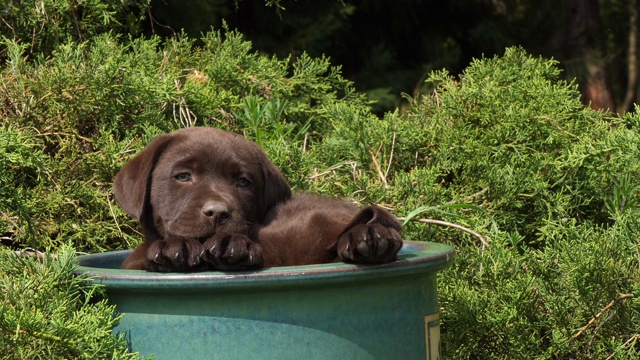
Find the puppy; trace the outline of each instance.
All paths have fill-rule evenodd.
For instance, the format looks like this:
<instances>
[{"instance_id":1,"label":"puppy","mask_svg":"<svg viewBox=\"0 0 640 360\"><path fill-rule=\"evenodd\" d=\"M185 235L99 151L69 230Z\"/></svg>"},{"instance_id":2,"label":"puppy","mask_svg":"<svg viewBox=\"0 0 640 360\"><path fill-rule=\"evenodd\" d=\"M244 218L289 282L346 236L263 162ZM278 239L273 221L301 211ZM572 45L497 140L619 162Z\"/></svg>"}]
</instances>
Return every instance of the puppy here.
<instances>
[{"instance_id":1,"label":"puppy","mask_svg":"<svg viewBox=\"0 0 640 360\"><path fill-rule=\"evenodd\" d=\"M343 200L305 193L292 196L290 187L280 172L257 145L238 135L218 129L205 127L194 127L159 136L121 169L114 179L113 190L117 201L127 213L139 221L145 239L122 264L122 268L166 272L182 272L212 270L243 270L267 267L315 264L342 261L357 263L383 263L393 261L402 245L401 226L394 216L382 209L374 206L358 209Z\"/></svg>"}]
</instances>

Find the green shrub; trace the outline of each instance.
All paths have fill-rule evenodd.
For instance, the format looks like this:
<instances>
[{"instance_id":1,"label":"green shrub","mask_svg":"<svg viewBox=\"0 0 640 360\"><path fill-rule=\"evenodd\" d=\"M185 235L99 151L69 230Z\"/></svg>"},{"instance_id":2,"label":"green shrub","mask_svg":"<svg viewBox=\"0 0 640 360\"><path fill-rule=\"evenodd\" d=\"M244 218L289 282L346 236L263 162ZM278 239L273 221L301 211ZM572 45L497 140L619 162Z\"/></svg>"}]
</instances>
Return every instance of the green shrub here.
<instances>
[{"instance_id":1,"label":"green shrub","mask_svg":"<svg viewBox=\"0 0 640 360\"><path fill-rule=\"evenodd\" d=\"M422 143L416 142L417 157L423 159L409 174L396 177L396 191L409 209L426 202L432 215L466 225L482 233L490 244L488 248L475 239L449 229L421 230L411 223L407 228L408 235L453 243L459 251L454 265L440 275L441 300L443 307L443 346L446 354L455 359L560 358L636 358L638 353L637 334L640 328L639 307L636 299L640 273L637 254L639 166L637 114L620 119L581 107L575 86L559 80L555 62L531 57L521 49L511 48L501 57L477 60L456 80L443 72L433 73L429 80L434 86L434 94L413 100L413 110L405 118L424 124ZM484 210L445 211L443 204L472 203ZM412 188L419 194L409 194Z\"/></svg>"},{"instance_id":2,"label":"green shrub","mask_svg":"<svg viewBox=\"0 0 640 360\"><path fill-rule=\"evenodd\" d=\"M31 55L49 55L56 47L69 41L77 41L81 42L103 33L135 33L150 2L149 0L122 0L116 1L94 0L85 1L63 0L44 0L40 1L15 0L11 1L3 1L1 18L3 25L0 29L0 38L10 39L29 47ZM0 50L0 60L3 54Z\"/></svg>"},{"instance_id":3,"label":"green shrub","mask_svg":"<svg viewBox=\"0 0 640 360\"><path fill-rule=\"evenodd\" d=\"M5 237L22 231L33 233L35 224L31 221L32 217L31 209L28 205L30 200L29 192L38 185L46 175L44 166L46 159L41 150L41 143L28 131L19 131L3 125L0 129L0 166L3 170L0 175L0 231Z\"/></svg>"},{"instance_id":4,"label":"green shrub","mask_svg":"<svg viewBox=\"0 0 640 360\"><path fill-rule=\"evenodd\" d=\"M102 287L95 285L85 276L77 276L73 273L77 265L74 251L68 247L62 247L55 258L49 253L43 255L42 259L35 257L22 257L4 249L0 249L0 344L0 359L139 359L139 354L128 352L124 335L117 337L111 335L111 329L120 318L114 316L115 307L103 299Z\"/></svg>"},{"instance_id":5,"label":"green shrub","mask_svg":"<svg viewBox=\"0 0 640 360\"><path fill-rule=\"evenodd\" d=\"M201 47L195 47L192 39L184 37L163 43L157 38L125 41L114 35L101 35L82 43L67 43L56 48L52 57L27 60L22 53L25 49L15 42L7 41L9 59L1 74L4 86L0 88L0 102L6 104L0 112L4 124L11 124L12 133L24 131L24 136L33 136L39 148L42 174L30 184L8 177L0 177L0 189L14 193L10 201L17 203L2 210L1 232L16 246L44 249L70 241L81 251L99 251L129 247L140 241L135 224L114 204L110 190L111 180L121 165L155 135L191 125L216 126L243 133L263 146L295 186L306 187L296 176L307 171L304 167L314 156L302 150L306 134L313 134L306 140L310 145L325 133L330 122L322 108L336 104L363 107L364 100L327 60L302 56L290 66L288 61L251 53L251 45L237 33L217 31L204 35ZM17 160L23 168L31 165Z\"/></svg>"},{"instance_id":6,"label":"green shrub","mask_svg":"<svg viewBox=\"0 0 640 360\"><path fill-rule=\"evenodd\" d=\"M620 123L616 118L606 122L604 114L583 108L575 85L558 80L559 71L553 61L530 57L520 49L512 48L501 58L476 60L456 81L445 72L433 73L428 81L434 84L436 94L416 105L416 111L409 116L423 118L428 150L423 156L428 160L427 165L440 168L445 175L442 185L460 194L472 194L486 188L486 200L491 209L500 213L499 224L509 231L518 230L529 242L535 239L537 230L546 218L569 217L604 222L608 216L603 211L604 195L601 190L611 184L614 177L621 171L638 176L638 167L634 162L635 154L625 151L628 146L611 134ZM637 136L625 130L623 136L630 136L637 142Z\"/></svg>"}]
</instances>

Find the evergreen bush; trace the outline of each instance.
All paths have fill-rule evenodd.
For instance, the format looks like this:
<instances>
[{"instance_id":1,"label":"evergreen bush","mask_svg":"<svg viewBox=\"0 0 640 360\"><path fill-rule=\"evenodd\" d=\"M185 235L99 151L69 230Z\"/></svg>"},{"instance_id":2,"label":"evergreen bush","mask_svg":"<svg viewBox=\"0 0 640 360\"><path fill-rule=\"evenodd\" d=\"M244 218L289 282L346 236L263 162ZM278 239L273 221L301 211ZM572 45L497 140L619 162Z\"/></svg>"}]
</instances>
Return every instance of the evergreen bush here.
<instances>
[{"instance_id":1,"label":"evergreen bush","mask_svg":"<svg viewBox=\"0 0 640 360\"><path fill-rule=\"evenodd\" d=\"M48 55L59 45L72 41L85 41L100 34L109 33L137 33L142 19L150 3L150 0L120 0L116 1L94 0L83 1L67 0L41 0L37 2L25 0L2 1L0 19L3 25L0 29L0 38L11 39L22 44L29 48L29 53L37 56ZM4 55L4 51L0 51L0 59Z\"/></svg>"},{"instance_id":2,"label":"evergreen bush","mask_svg":"<svg viewBox=\"0 0 640 360\"><path fill-rule=\"evenodd\" d=\"M139 359L139 355L128 351L124 334L116 337L111 334L111 329L119 318L114 316L115 306L107 304L107 300L103 298L103 287L94 285L87 276L76 276L73 271L77 267L74 249L64 246L58 249L57 257L47 253L39 257L22 257L5 249L0 249L0 286L2 290L0 312L0 359Z\"/></svg>"},{"instance_id":3,"label":"evergreen bush","mask_svg":"<svg viewBox=\"0 0 640 360\"><path fill-rule=\"evenodd\" d=\"M398 177L403 182L421 183L431 177L431 189L420 190L439 200L429 204L436 210L444 203L473 203L485 210L449 215L439 211L431 214L466 224L486 236L491 246L473 243L448 229L430 233L433 240L451 242L459 250L454 266L441 274L444 352L455 359L526 358L635 358L638 352L637 337L639 326L637 292L639 276L637 234L639 137L635 114L629 114L622 119L582 107L575 86L559 80L556 62L528 56L521 48L510 48L502 57L476 60L456 80L445 72L434 72L429 79L434 88L433 94L413 101L413 110L406 118L424 122L423 163L414 168L421 176L413 178Z\"/></svg>"},{"instance_id":4,"label":"evergreen bush","mask_svg":"<svg viewBox=\"0 0 640 360\"><path fill-rule=\"evenodd\" d=\"M114 204L110 194L111 180L123 163L154 136L186 126L217 126L244 134L267 149L286 175L299 174L307 156L294 145L302 144L306 133L314 139L323 135L329 123L324 106L365 107L365 101L326 59L312 59L303 55L293 64L290 77L288 61L259 55L251 51L251 46L237 33L216 31L202 36L202 47L194 47L193 40L185 37L161 43L159 38L124 40L114 35L101 35L82 43L68 43L55 49L53 57L26 61L17 42L6 41L10 55L1 74L4 86L0 90L3 124L0 146L11 155L16 147L34 159L13 160L21 173L28 167L40 172L29 183L2 176L0 191L18 194L3 213L0 231L17 246L44 249L72 241L79 251L100 251L130 247L140 241L133 222ZM29 144L21 145L25 136L37 147L37 153L29 154ZM43 164L34 168L34 160Z\"/></svg>"}]
</instances>

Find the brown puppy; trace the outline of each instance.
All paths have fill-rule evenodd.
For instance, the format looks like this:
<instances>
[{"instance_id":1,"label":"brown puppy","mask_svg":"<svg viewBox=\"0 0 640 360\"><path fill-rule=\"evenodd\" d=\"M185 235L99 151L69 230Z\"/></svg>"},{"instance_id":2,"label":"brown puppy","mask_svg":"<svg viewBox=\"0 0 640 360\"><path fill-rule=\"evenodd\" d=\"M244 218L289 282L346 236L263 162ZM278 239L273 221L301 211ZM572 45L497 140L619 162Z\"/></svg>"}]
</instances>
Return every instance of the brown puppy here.
<instances>
[{"instance_id":1,"label":"brown puppy","mask_svg":"<svg viewBox=\"0 0 640 360\"><path fill-rule=\"evenodd\" d=\"M303 193L292 197L290 187L280 172L257 145L238 135L214 128L194 127L157 137L145 149L122 168L115 178L113 188L116 199L126 212L140 222L145 239L122 264L122 268L155 271L239 270L278 266L301 265L343 261L359 263L382 263L394 260L403 243L399 233L401 226L393 216L381 208L370 206L359 210L342 200Z\"/></svg>"}]
</instances>

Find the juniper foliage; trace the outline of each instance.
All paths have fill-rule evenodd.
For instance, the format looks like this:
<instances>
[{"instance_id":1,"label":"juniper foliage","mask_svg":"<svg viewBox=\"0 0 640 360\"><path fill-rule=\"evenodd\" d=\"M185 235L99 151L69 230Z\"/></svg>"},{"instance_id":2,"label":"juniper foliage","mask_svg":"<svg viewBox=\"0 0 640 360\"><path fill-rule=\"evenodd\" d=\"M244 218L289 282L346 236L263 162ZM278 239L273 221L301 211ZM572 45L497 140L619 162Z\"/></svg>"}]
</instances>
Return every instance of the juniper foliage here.
<instances>
[{"instance_id":1,"label":"juniper foliage","mask_svg":"<svg viewBox=\"0 0 640 360\"><path fill-rule=\"evenodd\" d=\"M139 359L139 355L128 351L124 334L116 337L111 334L112 327L120 319L114 315L115 306L109 305L103 297L103 288L93 284L88 277L74 274L76 266L76 255L70 247L62 246L55 256L50 253L44 254L42 258L32 257L23 257L5 249L0 249L0 299L2 303L0 307L0 359Z\"/></svg>"}]
</instances>

